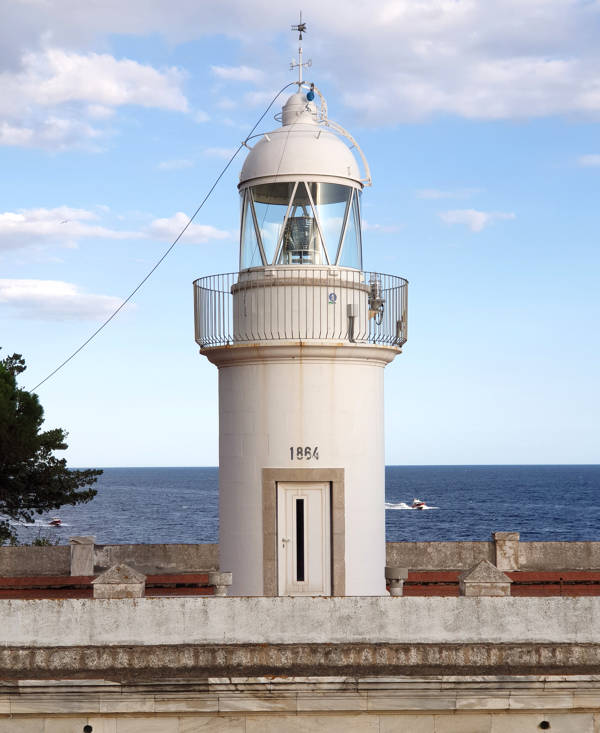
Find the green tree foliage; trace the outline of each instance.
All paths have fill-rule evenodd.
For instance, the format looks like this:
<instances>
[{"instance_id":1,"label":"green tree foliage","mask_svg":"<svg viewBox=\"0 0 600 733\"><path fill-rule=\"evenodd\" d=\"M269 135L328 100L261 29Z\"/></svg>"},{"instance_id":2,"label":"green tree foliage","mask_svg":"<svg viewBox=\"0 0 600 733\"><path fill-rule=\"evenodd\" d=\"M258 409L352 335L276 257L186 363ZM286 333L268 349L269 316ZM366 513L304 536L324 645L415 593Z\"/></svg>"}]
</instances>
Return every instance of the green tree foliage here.
<instances>
[{"instance_id":1,"label":"green tree foliage","mask_svg":"<svg viewBox=\"0 0 600 733\"><path fill-rule=\"evenodd\" d=\"M43 421L43 409L36 394L18 388L16 378L26 369L25 362L19 353L0 360L0 544L17 539L9 520L32 522L34 514L57 509L64 505L73 505L90 501L97 493L91 486L102 472L101 470L72 470L67 467L65 458L56 458L54 451L65 450L67 433L59 428L41 432Z\"/></svg>"}]
</instances>

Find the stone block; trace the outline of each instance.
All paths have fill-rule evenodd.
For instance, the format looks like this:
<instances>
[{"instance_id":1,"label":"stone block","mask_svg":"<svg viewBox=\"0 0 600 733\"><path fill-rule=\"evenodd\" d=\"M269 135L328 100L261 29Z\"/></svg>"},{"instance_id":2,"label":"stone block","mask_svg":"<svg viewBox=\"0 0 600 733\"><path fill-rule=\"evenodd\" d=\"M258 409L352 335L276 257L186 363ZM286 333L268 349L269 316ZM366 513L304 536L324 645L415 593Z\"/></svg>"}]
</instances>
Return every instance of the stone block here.
<instances>
[{"instance_id":1,"label":"stone block","mask_svg":"<svg viewBox=\"0 0 600 733\"><path fill-rule=\"evenodd\" d=\"M117 718L94 718L88 718L88 724L92 726L93 733L117 733Z\"/></svg>"},{"instance_id":2,"label":"stone block","mask_svg":"<svg viewBox=\"0 0 600 733\"><path fill-rule=\"evenodd\" d=\"M536 733L541 730L539 726L541 721L546 720L550 723L549 733L594 733L593 713L582 713L558 714L539 711L541 712L537 714L500 714L492 716L492 726L491 733L513 733L529 731Z\"/></svg>"},{"instance_id":3,"label":"stone block","mask_svg":"<svg viewBox=\"0 0 600 733\"><path fill-rule=\"evenodd\" d=\"M380 733L434 733L434 716L430 715L382 715L380 718Z\"/></svg>"},{"instance_id":4,"label":"stone block","mask_svg":"<svg viewBox=\"0 0 600 733\"><path fill-rule=\"evenodd\" d=\"M492 534L495 546L495 555L496 567L502 571L514 571L519 570L520 565L519 560L519 542L520 534L517 532L496 532Z\"/></svg>"},{"instance_id":5,"label":"stone block","mask_svg":"<svg viewBox=\"0 0 600 733\"><path fill-rule=\"evenodd\" d=\"M463 714L456 714L454 715L440 715L434 716L435 733L490 733L492 724L492 715Z\"/></svg>"},{"instance_id":6,"label":"stone block","mask_svg":"<svg viewBox=\"0 0 600 733\"><path fill-rule=\"evenodd\" d=\"M95 536L75 536L69 538L70 546L70 576L89 576L94 574L94 566Z\"/></svg>"},{"instance_id":7,"label":"stone block","mask_svg":"<svg viewBox=\"0 0 600 733\"><path fill-rule=\"evenodd\" d=\"M27 718L20 718L0 719L0 733L44 733L44 719L40 717L35 719Z\"/></svg>"},{"instance_id":8,"label":"stone block","mask_svg":"<svg viewBox=\"0 0 600 733\"><path fill-rule=\"evenodd\" d=\"M271 696L251 695L247 694L233 696L219 695L219 712L268 712L295 712L297 709L297 701L295 695L289 696Z\"/></svg>"},{"instance_id":9,"label":"stone block","mask_svg":"<svg viewBox=\"0 0 600 733\"><path fill-rule=\"evenodd\" d=\"M147 717L117 718L117 724L116 733L179 733L179 721L177 717L166 717Z\"/></svg>"},{"instance_id":10,"label":"stone block","mask_svg":"<svg viewBox=\"0 0 600 733\"><path fill-rule=\"evenodd\" d=\"M246 720L246 733L376 733L380 733L379 716L363 714L338 716L334 715L289 715L249 716Z\"/></svg>"},{"instance_id":11,"label":"stone block","mask_svg":"<svg viewBox=\"0 0 600 733\"><path fill-rule=\"evenodd\" d=\"M145 584L146 576L142 574L125 564L119 564L110 568L92 581L94 598L108 599L129 598L136 598L143 597L145 589Z\"/></svg>"},{"instance_id":12,"label":"stone block","mask_svg":"<svg viewBox=\"0 0 600 733\"><path fill-rule=\"evenodd\" d=\"M44 733L82 733L85 725L89 724L87 717L83 718L77 718L71 717L67 718L63 717L47 717L45 720ZM92 726L93 733L96 733L97 727ZM19 733L20 729L16 726L15 733Z\"/></svg>"},{"instance_id":13,"label":"stone block","mask_svg":"<svg viewBox=\"0 0 600 733\"><path fill-rule=\"evenodd\" d=\"M298 695L297 702L298 713L311 711L318 712L330 712L343 710L346 711L367 711L367 695L364 693L349 693L341 695L326 694L320 694Z\"/></svg>"},{"instance_id":14,"label":"stone block","mask_svg":"<svg viewBox=\"0 0 600 733\"><path fill-rule=\"evenodd\" d=\"M510 596L510 588L512 581L507 576L486 560L483 560L472 569L463 573L459 577L459 589L460 595L465 596L477 597L484 596Z\"/></svg>"},{"instance_id":15,"label":"stone block","mask_svg":"<svg viewBox=\"0 0 600 733\"><path fill-rule=\"evenodd\" d=\"M386 581L389 585L389 592L391 596L403 596L403 586L404 580L406 580L408 576L408 568L395 566L385 566L385 575Z\"/></svg>"},{"instance_id":16,"label":"stone block","mask_svg":"<svg viewBox=\"0 0 600 733\"><path fill-rule=\"evenodd\" d=\"M214 587L214 595L216 596L223 597L227 595L227 588L232 585L232 572L225 572L211 571L208 575L208 584Z\"/></svg>"},{"instance_id":17,"label":"stone block","mask_svg":"<svg viewBox=\"0 0 600 733\"><path fill-rule=\"evenodd\" d=\"M246 729L245 721L245 717L241 716L198 717L194 716L186 716L179 719L179 733L245 733Z\"/></svg>"}]
</instances>

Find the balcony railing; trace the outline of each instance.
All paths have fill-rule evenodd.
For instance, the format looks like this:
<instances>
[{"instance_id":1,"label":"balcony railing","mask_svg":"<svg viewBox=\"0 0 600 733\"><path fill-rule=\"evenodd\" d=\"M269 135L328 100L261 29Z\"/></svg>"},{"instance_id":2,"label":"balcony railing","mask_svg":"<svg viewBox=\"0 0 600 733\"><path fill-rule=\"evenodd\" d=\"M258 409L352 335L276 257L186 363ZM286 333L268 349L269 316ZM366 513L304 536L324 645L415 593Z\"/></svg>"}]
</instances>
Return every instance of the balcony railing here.
<instances>
[{"instance_id":1,"label":"balcony railing","mask_svg":"<svg viewBox=\"0 0 600 733\"><path fill-rule=\"evenodd\" d=\"M330 340L401 347L407 340L407 281L398 276L340 268L296 267L272 267L202 277L194 282L195 318L195 338L202 348L244 343L271 341L325 341Z\"/></svg>"}]
</instances>

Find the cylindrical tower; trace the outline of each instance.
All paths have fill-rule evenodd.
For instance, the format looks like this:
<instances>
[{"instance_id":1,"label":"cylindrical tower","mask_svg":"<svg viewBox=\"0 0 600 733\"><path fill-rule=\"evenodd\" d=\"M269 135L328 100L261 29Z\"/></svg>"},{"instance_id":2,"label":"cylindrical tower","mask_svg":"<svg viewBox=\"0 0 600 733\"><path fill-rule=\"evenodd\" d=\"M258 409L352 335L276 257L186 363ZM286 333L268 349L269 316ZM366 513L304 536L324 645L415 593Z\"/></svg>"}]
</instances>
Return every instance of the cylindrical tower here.
<instances>
[{"instance_id":1,"label":"cylindrical tower","mask_svg":"<svg viewBox=\"0 0 600 733\"><path fill-rule=\"evenodd\" d=\"M384 413L383 369L399 353L406 338L406 281L398 277L363 271L360 202L366 180L344 138L352 139L344 130L327 119L324 104L316 111L313 88L299 82L299 90L284 103L279 129L261 136L249 153L241 171L239 189L242 201L239 272L202 278L195 282L196 339L202 354L219 367L219 414L220 568L233 571L232 595L384 595L385 589Z\"/></svg>"}]
</instances>

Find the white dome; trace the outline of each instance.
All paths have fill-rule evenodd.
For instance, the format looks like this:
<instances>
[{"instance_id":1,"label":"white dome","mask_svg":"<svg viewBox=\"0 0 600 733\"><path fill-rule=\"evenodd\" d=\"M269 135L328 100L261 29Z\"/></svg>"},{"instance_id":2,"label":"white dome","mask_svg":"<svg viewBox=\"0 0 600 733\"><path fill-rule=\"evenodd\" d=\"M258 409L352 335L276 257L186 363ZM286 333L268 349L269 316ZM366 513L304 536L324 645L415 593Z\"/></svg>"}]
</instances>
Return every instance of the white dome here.
<instances>
[{"instance_id":1,"label":"white dome","mask_svg":"<svg viewBox=\"0 0 600 733\"><path fill-rule=\"evenodd\" d=\"M352 152L340 138L316 121L316 110L314 104L308 101L304 93L296 93L289 98L284 107L282 117L284 124L278 129L263 136L250 151L244 163L240 176L240 185L266 178L283 177L294 179L299 177L312 179L326 177L349 179L362 186L360 169Z\"/></svg>"}]
</instances>

